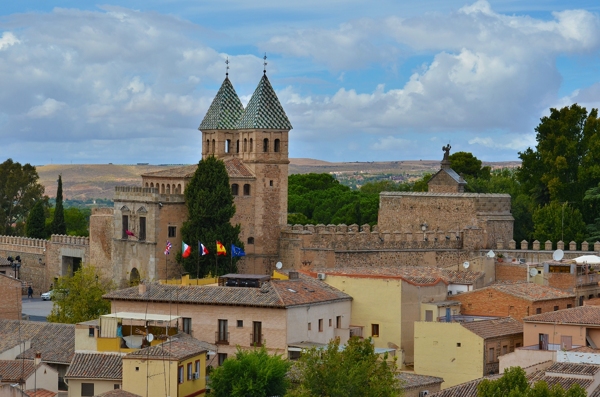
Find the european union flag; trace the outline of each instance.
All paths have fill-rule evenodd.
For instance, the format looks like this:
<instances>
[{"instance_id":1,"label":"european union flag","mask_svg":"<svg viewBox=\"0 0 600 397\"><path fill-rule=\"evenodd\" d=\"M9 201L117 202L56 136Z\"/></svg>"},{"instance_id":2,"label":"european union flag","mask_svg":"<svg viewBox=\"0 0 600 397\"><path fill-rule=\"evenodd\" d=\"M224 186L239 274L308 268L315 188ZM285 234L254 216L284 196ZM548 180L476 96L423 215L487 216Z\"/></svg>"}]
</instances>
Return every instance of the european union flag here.
<instances>
[{"instance_id":1,"label":"european union flag","mask_svg":"<svg viewBox=\"0 0 600 397\"><path fill-rule=\"evenodd\" d=\"M234 257L238 257L245 256L245 253L242 248L236 247L236 246L232 244L231 247L231 256Z\"/></svg>"}]
</instances>

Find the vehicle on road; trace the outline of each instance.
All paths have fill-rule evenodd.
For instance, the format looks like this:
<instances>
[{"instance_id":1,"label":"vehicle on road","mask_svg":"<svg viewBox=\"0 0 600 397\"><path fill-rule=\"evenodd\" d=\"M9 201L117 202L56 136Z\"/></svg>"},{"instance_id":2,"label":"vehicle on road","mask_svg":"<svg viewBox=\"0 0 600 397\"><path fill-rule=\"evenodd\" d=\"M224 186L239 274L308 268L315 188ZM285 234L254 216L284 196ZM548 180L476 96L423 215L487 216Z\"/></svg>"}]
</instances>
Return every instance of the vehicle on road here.
<instances>
[{"instance_id":1,"label":"vehicle on road","mask_svg":"<svg viewBox=\"0 0 600 397\"><path fill-rule=\"evenodd\" d=\"M47 292L41 294L41 298L43 301L47 301L52 299L53 291L54 290L51 290Z\"/></svg>"}]
</instances>

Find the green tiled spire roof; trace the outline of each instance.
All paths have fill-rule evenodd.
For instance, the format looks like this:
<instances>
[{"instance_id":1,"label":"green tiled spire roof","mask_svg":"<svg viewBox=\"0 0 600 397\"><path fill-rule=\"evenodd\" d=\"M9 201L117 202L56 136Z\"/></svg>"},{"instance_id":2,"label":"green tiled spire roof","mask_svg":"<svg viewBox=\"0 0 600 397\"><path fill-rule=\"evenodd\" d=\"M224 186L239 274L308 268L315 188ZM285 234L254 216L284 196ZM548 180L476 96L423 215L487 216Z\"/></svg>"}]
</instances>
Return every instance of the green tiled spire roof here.
<instances>
[{"instance_id":1,"label":"green tiled spire roof","mask_svg":"<svg viewBox=\"0 0 600 397\"><path fill-rule=\"evenodd\" d=\"M244 110L241 102L230 80L226 77L198 129L203 130L228 129L234 129Z\"/></svg>"},{"instance_id":2,"label":"green tiled spire roof","mask_svg":"<svg viewBox=\"0 0 600 397\"><path fill-rule=\"evenodd\" d=\"M252 96L243 115L237 124L236 129L275 129L290 130L293 128L271 85L265 73L262 78L258 86Z\"/></svg>"}]
</instances>

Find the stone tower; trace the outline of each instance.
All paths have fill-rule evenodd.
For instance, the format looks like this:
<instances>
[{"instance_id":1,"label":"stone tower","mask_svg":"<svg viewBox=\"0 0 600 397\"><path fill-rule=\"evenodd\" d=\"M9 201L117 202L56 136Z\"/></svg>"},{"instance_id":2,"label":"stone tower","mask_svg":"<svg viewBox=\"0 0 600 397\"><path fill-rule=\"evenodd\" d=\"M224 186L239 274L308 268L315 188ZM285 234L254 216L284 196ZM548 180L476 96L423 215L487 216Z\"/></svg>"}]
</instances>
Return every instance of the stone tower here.
<instances>
[{"instance_id":1,"label":"stone tower","mask_svg":"<svg viewBox=\"0 0 600 397\"><path fill-rule=\"evenodd\" d=\"M270 273L277 261L280 230L287 224L288 156L288 134L292 126L265 73L261 79L245 110L227 76L198 128L202 133L203 148L202 152L203 158L213 155L225 161L230 179L236 210L232 223L241 225L241 239L244 243L247 256L239 264L239 271L249 273Z\"/></svg>"}]
</instances>

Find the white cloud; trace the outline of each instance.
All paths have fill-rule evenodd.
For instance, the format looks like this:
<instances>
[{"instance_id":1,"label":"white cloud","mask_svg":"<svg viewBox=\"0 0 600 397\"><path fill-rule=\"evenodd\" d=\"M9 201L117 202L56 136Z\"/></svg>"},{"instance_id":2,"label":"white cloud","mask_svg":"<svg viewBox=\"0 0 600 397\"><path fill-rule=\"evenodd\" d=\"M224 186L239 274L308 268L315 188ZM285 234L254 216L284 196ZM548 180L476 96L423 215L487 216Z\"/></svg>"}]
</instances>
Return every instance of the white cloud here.
<instances>
[{"instance_id":1,"label":"white cloud","mask_svg":"<svg viewBox=\"0 0 600 397\"><path fill-rule=\"evenodd\" d=\"M20 42L12 32L3 32L2 36L0 39L0 51L10 46L20 43Z\"/></svg>"},{"instance_id":2,"label":"white cloud","mask_svg":"<svg viewBox=\"0 0 600 397\"><path fill-rule=\"evenodd\" d=\"M41 105L32 107L27 113L28 116L34 118L40 118L49 117L53 115L60 110L66 107L67 105L66 103L58 101L52 98L47 98Z\"/></svg>"}]
</instances>

